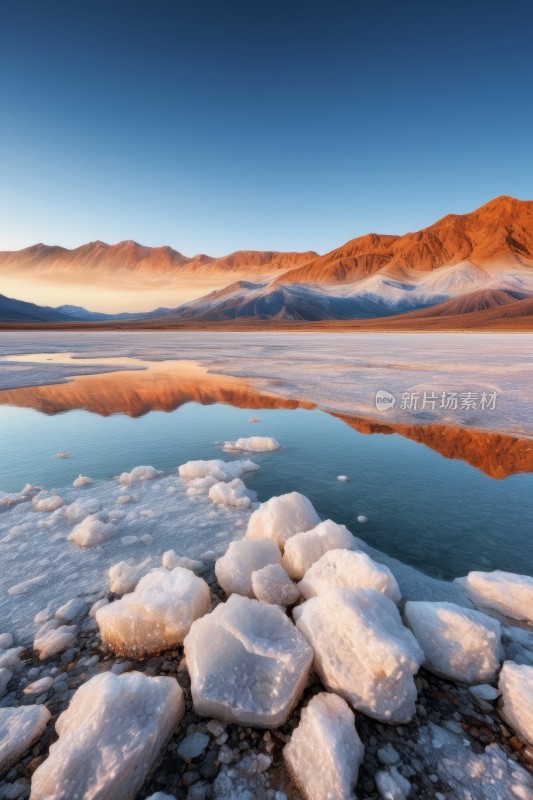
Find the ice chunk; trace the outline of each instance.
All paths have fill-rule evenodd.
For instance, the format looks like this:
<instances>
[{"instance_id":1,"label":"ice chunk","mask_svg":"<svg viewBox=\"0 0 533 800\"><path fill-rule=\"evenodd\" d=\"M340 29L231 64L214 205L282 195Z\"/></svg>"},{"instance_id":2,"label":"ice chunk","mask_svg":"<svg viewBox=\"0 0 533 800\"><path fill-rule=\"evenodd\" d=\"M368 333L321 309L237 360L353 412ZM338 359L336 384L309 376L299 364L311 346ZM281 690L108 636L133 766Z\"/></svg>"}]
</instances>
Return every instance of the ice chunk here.
<instances>
[{"instance_id":1,"label":"ice chunk","mask_svg":"<svg viewBox=\"0 0 533 800\"><path fill-rule=\"evenodd\" d=\"M101 520L97 514L91 514L75 527L66 539L73 542L82 547L91 547L101 543L111 538L118 530L117 526L113 523L106 523Z\"/></svg>"},{"instance_id":2,"label":"ice chunk","mask_svg":"<svg viewBox=\"0 0 533 800\"><path fill-rule=\"evenodd\" d=\"M423 654L413 634L403 626L397 607L389 598L373 589L337 589L310 599L293 611L297 626L314 649L314 668L327 688L343 697L356 709L378 720L389 722L408 722L415 712L416 689L413 677L423 660Z\"/></svg>"},{"instance_id":3,"label":"ice chunk","mask_svg":"<svg viewBox=\"0 0 533 800\"><path fill-rule=\"evenodd\" d=\"M514 626L503 626L502 639L505 651L506 659L518 663L528 664L533 666L533 631L527 630Z\"/></svg>"},{"instance_id":4,"label":"ice chunk","mask_svg":"<svg viewBox=\"0 0 533 800\"><path fill-rule=\"evenodd\" d=\"M31 800L72 800L76 798L105 798L109 800L134 800L159 753L184 715L183 691L175 679L166 677L149 677L134 671L118 676L110 672L98 675L82 685L75 693L66 711L61 714L56 723L59 740L50 746L50 755L35 772L32 779Z\"/></svg>"},{"instance_id":5,"label":"ice chunk","mask_svg":"<svg viewBox=\"0 0 533 800\"><path fill-rule=\"evenodd\" d=\"M140 538L134 535L129 535L121 538L121 544L125 546L131 546L138 543Z\"/></svg>"},{"instance_id":6,"label":"ice chunk","mask_svg":"<svg viewBox=\"0 0 533 800\"><path fill-rule=\"evenodd\" d=\"M45 676L29 684L24 688L23 693L30 696L37 696L46 692L50 689L54 682L53 678L49 676Z\"/></svg>"},{"instance_id":7,"label":"ice chunk","mask_svg":"<svg viewBox=\"0 0 533 800\"><path fill-rule=\"evenodd\" d=\"M274 451L280 449L280 444L275 438L271 437L252 436L248 438L240 438L235 441L226 441L223 446L224 451L229 451L264 452Z\"/></svg>"},{"instance_id":8,"label":"ice chunk","mask_svg":"<svg viewBox=\"0 0 533 800\"><path fill-rule=\"evenodd\" d=\"M11 647L12 647L13 643L13 636L8 632L0 634L0 650L6 650Z\"/></svg>"},{"instance_id":9,"label":"ice chunk","mask_svg":"<svg viewBox=\"0 0 533 800\"><path fill-rule=\"evenodd\" d=\"M36 633L33 645L34 649L38 652L41 660L45 660L59 653L61 653L71 648L75 645L76 640L77 626L58 626L57 620L51 620L43 625Z\"/></svg>"},{"instance_id":10,"label":"ice chunk","mask_svg":"<svg viewBox=\"0 0 533 800\"><path fill-rule=\"evenodd\" d=\"M33 487L28 483L20 493L9 493L4 491L0 491L0 508L11 506L30 499L29 494L32 490Z\"/></svg>"},{"instance_id":11,"label":"ice chunk","mask_svg":"<svg viewBox=\"0 0 533 800\"><path fill-rule=\"evenodd\" d=\"M474 696L480 699L487 701L494 701L500 696L501 692L493 686L489 684L482 684L478 685L470 686L469 690Z\"/></svg>"},{"instance_id":12,"label":"ice chunk","mask_svg":"<svg viewBox=\"0 0 533 800\"><path fill-rule=\"evenodd\" d=\"M147 654L156 653L182 643L194 620L208 612L211 606L210 592L207 583L189 570L178 567L173 570L156 569L141 578L134 591L120 599L97 610L96 618L103 641L117 653L129 657L139 657Z\"/></svg>"},{"instance_id":13,"label":"ice chunk","mask_svg":"<svg viewBox=\"0 0 533 800\"><path fill-rule=\"evenodd\" d=\"M258 600L273 604L278 604L282 606L287 606L294 605L300 597L300 591L279 563L274 563L266 566L252 573L251 578L253 593Z\"/></svg>"},{"instance_id":14,"label":"ice chunk","mask_svg":"<svg viewBox=\"0 0 533 800\"><path fill-rule=\"evenodd\" d=\"M49 495L43 492L33 498L33 507L36 512L51 512L63 506L64 502L62 498L58 495L53 493Z\"/></svg>"},{"instance_id":15,"label":"ice chunk","mask_svg":"<svg viewBox=\"0 0 533 800\"><path fill-rule=\"evenodd\" d=\"M411 790L411 785L409 781L403 777L396 767L392 767L390 770L386 771L381 770L376 773L375 780L377 789L382 800L406 800Z\"/></svg>"},{"instance_id":16,"label":"ice chunk","mask_svg":"<svg viewBox=\"0 0 533 800\"><path fill-rule=\"evenodd\" d=\"M134 496L130 495L121 495L117 498L116 503L119 505L124 505L135 501L136 499Z\"/></svg>"},{"instance_id":17,"label":"ice chunk","mask_svg":"<svg viewBox=\"0 0 533 800\"><path fill-rule=\"evenodd\" d=\"M300 723L293 732L290 742L285 746L283 754L286 765L298 789L306 800L351 800L357 780L359 768L363 760L364 750L363 745L356 731L354 714L345 701L337 695L322 692L312 698L308 705L302 710Z\"/></svg>"},{"instance_id":18,"label":"ice chunk","mask_svg":"<svg viewBox=\"0 0 533 800\"><path fill-rule=\"evenodd\" d=\"M271 498L266 502L261 504L250 517L246 534L246 538L251 540L264 539L272 539L282 550L289 538L302 531L307 531L319 524L320 518L308 498L297 492L293 492Z\"/></svg>"},{"instance_id":19,"label":"ice chunk","mask_svg":"<svg viewBox=\"0 0 533 800\"><path fill-rule=\"evenodd\" d=\"M73 487L78 488L82 488L89 485L93 483L92 479L87 476L80 475L73 482Z\"/></svg>"},{"instance_id":20,"label":"ice chunk","mask_svg":"<svg viewBox=\"0 0 533 800\"><path fill-rule=\"evenodd\" d=\"M93 603L89 612L89 616L91 617L95 617L96 613L97 610L102 607L108 604L109 600L106 598L101 598Z\"/></svg>"},{"instance_id":21,"label":"ice chunk","mask_svg":"<svg viewBox=\"0 0 533 800\"><path fill-rule=\"evenodd\" d=\"M284 723L302 693L307 681L312 659L312 651L305 639L279 607L233 594L226 603L219 604L212 613L195 622L185 640L185 652L190 675L193 703L197 713L208 718L213 717L222 721L263 728L276 727Z\"/></svg>"},{"instance_id":22,"label":"ice chunk","mask_svg":"<svg viewBox=\"0 0 533 800\"><path fill-rule=\"evenodd\" d=\"M337 480L341 482L347 482L350 480L348 476L344 475L339 475L338 477L337 475Z\"/></svg>"},{"instance_id":23,"label":"ice chunk","mask_svg":"<svg viewBox=\"0 0 533 800\"><path fill-rule=\"evenodd\" d=\"M132 565L125 561L121 561L111 566L108 571L108 576L110 584L110 591L122 595L133 591L141 578L145 573L150 563L150 557L137 565Z\"/></svg>"},{"instance_id":24,"label":"ice chunk","mask_svg":"<svg viewBox=\"0 0 533 800\"><path fill-rule=\"evenodd\" d=\"M492 572L470 572L466 577L456 578L455 582L464 587L470 597L476 605L497 611L501 614L519 620L525 620L533 624L533 577L496 570Z\"/></svg>"},{"instance_id":25,"label":"ice chunk","mask_svg":"<svg viewBox=\"0 0 533 800\"><path fill-rule=\"evenodd\" d=\"M162 557L162 565L165 569L170 570L180 567L194 571L202 569L204 566L203 562L186 557L177 555L174 550L169 550L164 553Z\"/></svg>"},{"instance_id":26,"label":"ice chunk","mask_svg":"<svg viewBox=\"0 0 533 800\"><path fill-rule=\"evenodd\" d=\"M23 646L19 646L0 651L0 668L6 668L12 670L18 669L20 665L20 655L24 650Z\"/></svg>"},{"instance_id":27,"label":"ice chunk","mask_svg":"<svg viewBox=\"0 0 533 800\"><path fill-rule=\"evenodd\" d=\"M208 493L209 497L214 503L229 506L233 506L243 508L249 508L253 502L257 502L257 496L256 492L247 489L245 485L241 479L237 478L229 482L218 482L211 486Z\"/></svg>"},{"instance_id":28,"label":"ice chunk","mask_svg":"<svg viewBox=\"0 0 533 800\"><path fill-rule=\"evenodd\" d=\"M5 692L10 681L13 676L13 672L6 668L0 666L0 697L2 697Z\"/></svg>"},{"instance_id":29,"label":"ice chunk","mask_svg":"<svg viewBox=\"0 0 533 800\"><path fill-rule=\"evenodd\" d=\"M355 552L344 549L336 549L328 551L307 570L303 578L298 585L301 594L307 599L336 588L371 588L381 592L397 603L400 599L400 592L395 578L387 567L374 561L363 552ZM289 541L284 559L287 554L290 544L298 539L299 535Z\"/></svg>"},{"instance_id":30,"label":"ice chunk","mask_svg":"<svg viewBox=\"0 0 533 800\"><path fill-rule=\"evenodd\" d=\"M124 486L143 481L152 480L164 474L163 472L156 469L152 466L138 466L129 472L123 472L119 477L119 483Z\"/></svg>"},{"instance_id":31,"label":"ice chunk","mask_svg":"<svg viewBox=\"0 0 533 800\"><path fill-rule=\"evenodd\" d=\"M39 587L46 583L48 575L44 574L26 580L13 586L8 590L8 594L12 596L16 596L27 593L38 587Z\"/></svg>"},{"instance_id":32,"label":"ice chunk","mask_svg":"<svg viewBox=\"0 0 533 800\"><path fill-rule=\"evenodd\" d=\"M366 516L362 515L358 515L357 520L360 523L365 523L369 520L368 519Z\"/></svg>"},{"instance_id":33,"label":"ice chunk","mask_svg":"<svg viewBox=\"0 0 533 800\"><path fill-rule=\"evenodd\" d=\"M501 670L498 687L502 694L503 705L500 712L503 717L523 740L533 746L533 667L526 665L520 665L510 661L505 661Z\"/></svg>"},{"instance_id":34,"label":"ice chunk","mask_svg":"<svg viewBox=\"0 0 533 800\"><path fill-rule=\"evenodd\" d=\"M424 653L426 668L440 676L469 683L493 680L503 655L501 640L501 627L499 622L480 612L445 602L408 601L405 606L405 617Z\"/></svg>"},{"instance_id":35,"label":"ice chunk","mask_svg":"<svg viewBox=\"0 0 533 800\"><path fill-rule=\"evenodd\" d=\"M219 584L227 595L234 593L250 597L254 597L252 585L252 573L268 565L280 563L281 555L279 549L273 541L267 539L255 541L243 539L231 542L225 554L215 562L215 573Z\"/></svg>"},{"instance_id":36,"label":"ice chunk","mask_svg":"<svg viewBox=\"0 0 533 800\"><path fill-rule=\"evenodd\" d=\"M199 478L193 478L187 481L187 488L186 492L189 497L196 497L208 494L211 487L220 482L215 478L211 476L206 476Z\"/></svg>"},{"instance_id":37,"label":"ice chunk","mask_svg":"<svg viewBox=\"0 0 533 800\"><path fill-rule=\"evenodd\" d=\"M176 800L175 796L171 795L168 794L164 792L159 791L147 797L147 800Z\"/></svg>"},{"instance_id":38,"label":"ice chunk","mask_svg":"<svg viewBox=\"0 0 533 800\"><path fill-rule=\"evenodd\" d=\"M100 509L100 505L95 498L85 498L82 500L77 500L64 507L64 512L65 519L71 522L77 522L89 515L97 513Z\"/></svg>"},{"instance_id":39,"label":"ice chunk","mask_svg":"<svg viewBox=\"0 0 533 800\"><path fill-rule=\"evenodd\" d=\"M84 616L88 610L88 604L83 598L78 597L73 598L63 605L56 611L55 616L58 619L63 621L70 622L80 616Z\"/></svg>"},{"instance_id":40,"label":"ice chunk","mask_svg":"<svg viewBox=\"0 0 533 800\"><path fill-rule=\"evenodd\" d=\"M296 580L302 579L308 569L324 555L327 551L335 549L350 549L356 546L356 540L344 525L339 525L331 520L326 520L310 530L303 531L291 537L286 543L282 564L290 576Z\"/></svg>"},{"instance_id":41,"label":"ice chunk","mask_svg":"<svg viewBox=\"0 0 533 800\"><path fill-rule=\"evenodd\" d=\"M14 708L0 708L0 774L17 762L41 736L45 729L51 716L50 712L44 705L33 705Z\"/></svg>"},{"instance_id":42,"label":"ice chunk","mask_svg":"<svg viewBox=\"0 0 533 800\"><path fill-rule=\"evenodd\" d=\"M210 477L218 481L228 482L236 478L241 478L247 473L256 471L261 468L249 459L226 462L220 459L213 460L199 460L186 462L178 468L179 476L186 480L198 479Z\"/></svg>"}]
</instances>

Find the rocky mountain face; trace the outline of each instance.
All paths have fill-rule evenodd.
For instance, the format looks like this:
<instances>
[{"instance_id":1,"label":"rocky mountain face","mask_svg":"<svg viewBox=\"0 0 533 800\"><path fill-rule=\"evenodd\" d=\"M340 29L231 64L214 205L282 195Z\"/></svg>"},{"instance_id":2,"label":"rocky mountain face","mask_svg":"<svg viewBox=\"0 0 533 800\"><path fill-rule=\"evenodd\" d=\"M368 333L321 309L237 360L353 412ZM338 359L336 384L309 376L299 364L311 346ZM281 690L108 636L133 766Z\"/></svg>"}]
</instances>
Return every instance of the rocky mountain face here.
<instances>
[{"instance_id":1,"label":"rocky mountain face","mask_svg":"<svg viewBox=\"0 0 533 800\"><path fill-rule=\"evenodd\" d=\"M484 268L533 266L533 201L523 201L502 195L471 213L462 215L450 214L428 227L417 232L398 236L371 234L354 239L325 255L318 257L280 277L280 282L307 282L334 283L353 282L382 271L400 278L410 273L424 273L451 265L466 264Z\"/></svg>"}]
</instances>

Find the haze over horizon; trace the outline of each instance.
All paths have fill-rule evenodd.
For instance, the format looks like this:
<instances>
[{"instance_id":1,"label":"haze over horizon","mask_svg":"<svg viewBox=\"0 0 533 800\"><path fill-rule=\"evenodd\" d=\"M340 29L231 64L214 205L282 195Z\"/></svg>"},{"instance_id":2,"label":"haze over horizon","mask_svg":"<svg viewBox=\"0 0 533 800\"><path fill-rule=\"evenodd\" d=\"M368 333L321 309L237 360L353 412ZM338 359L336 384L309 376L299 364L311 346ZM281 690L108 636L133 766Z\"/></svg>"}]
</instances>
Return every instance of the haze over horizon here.
<instances>
[{"instance_id":1,"label":"haze over horizon","mask_svg":"<svg viewBox=\"0 0 533 800\"><path fill-rule=\"evenodd\" d=\"M252 6L243 2L182 4L157 0L148 7L140 2L74 4L61 0L52 5L26 0L3 7L0 29L3 121L0 127L1 212L0 249L19 249L41 241L71 248L97 239L113 243L129 238L150 246L168 245L190 256L202 252L217 256L239 249L314 250L324 253L348 239L371 231L399 234L427 226L449 212L466 213L500 194L531 198L531 106L526 102L531 84L529 29L533 16L530 4L516 0L507 7L503 26L501 6L449 3L445 13L422 2L384 3L374 8L345 3L294 2Z\"/></svg>"}]
</instances>

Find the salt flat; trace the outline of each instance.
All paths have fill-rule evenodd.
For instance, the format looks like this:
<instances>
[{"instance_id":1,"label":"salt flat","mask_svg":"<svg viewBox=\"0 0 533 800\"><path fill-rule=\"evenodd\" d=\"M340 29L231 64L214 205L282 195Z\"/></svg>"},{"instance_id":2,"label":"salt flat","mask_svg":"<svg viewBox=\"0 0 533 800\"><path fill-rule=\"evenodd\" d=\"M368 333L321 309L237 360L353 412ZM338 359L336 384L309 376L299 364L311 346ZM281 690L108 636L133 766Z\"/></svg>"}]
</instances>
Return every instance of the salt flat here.
<instances>
[{"instance_id":1,"label":"salt flat","mask_svg":"<svg viewBox=\"0 0 533 800\"><path fill-rule=\"evenodd\" d=\"M408 334L362 333L358 334L161 332L52 332L5 332L0 341L0 389L56 383L81 374L98 374L109 370L103 363L92 363L92 359L115 358L154 361L185 359L197 361L213 372L251 378L259 389L283 397L314 403L324 410L411 424L438 422L529 436L533 434L533 418L530 412L530 397L533 384L533 334L442 333ZM13 356L34 353L71 354L84 360L83 366L67 363L16 361ZM375 395L380 389L395 395L395 406L387 411L376 410ZM459 395L457 408L442 402L442 393ZM112 369L129 369L126 361ZM484 392L486 396L484 407L480 397Z\"/></svg>"}]
</instances>

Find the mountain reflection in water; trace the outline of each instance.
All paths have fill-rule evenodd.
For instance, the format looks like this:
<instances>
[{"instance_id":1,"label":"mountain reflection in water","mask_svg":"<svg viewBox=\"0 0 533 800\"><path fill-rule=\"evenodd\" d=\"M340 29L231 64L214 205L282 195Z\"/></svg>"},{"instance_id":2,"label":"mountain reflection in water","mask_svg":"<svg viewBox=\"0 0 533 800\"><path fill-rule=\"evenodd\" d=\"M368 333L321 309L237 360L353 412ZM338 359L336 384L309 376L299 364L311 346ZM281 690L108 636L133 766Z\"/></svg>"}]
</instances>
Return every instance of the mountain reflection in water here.
<instances>
[{"instance_id":1,"label":"mountain reflection in water","mask_svg":"<svg viewBox=\"0 0 533 800\"><path fill-rule=\"evenodd\" d=\"M90 364L101 363L108 368L116 365L117 371L75 377L63 383L16 388L0 391L0 404L29 408L51 415L82 408L103 417L118 413L138 418L152 411L171 412L186 403L195 402L204 405L219 403L240 408L261 409L275 409L316 408L311 402L280 397L260 390L251 380L210 372L195 362L183 360L149 361L132 358L90 359ZM361 434L397 434L427 446L449 459L459 459L482 471L491 478L500 479L518 473L533 472L533 439L465 427L439 424L414 425L387 422L343 414L332 413ZM74 358L68 353L51 356L47 354L18 355L9 360L31 363L59 362L71 365L87 365L87 359Z\"/></svg>"}]
</instances>

